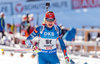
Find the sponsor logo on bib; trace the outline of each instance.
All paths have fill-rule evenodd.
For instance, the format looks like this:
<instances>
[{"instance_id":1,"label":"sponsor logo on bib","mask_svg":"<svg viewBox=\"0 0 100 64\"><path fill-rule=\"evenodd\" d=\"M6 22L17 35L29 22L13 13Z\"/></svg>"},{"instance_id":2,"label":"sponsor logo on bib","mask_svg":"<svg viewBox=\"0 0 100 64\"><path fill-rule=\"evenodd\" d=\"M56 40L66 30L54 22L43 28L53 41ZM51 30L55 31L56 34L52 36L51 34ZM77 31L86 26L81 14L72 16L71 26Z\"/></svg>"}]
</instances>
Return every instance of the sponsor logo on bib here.
<instances>
[{"instance_id":1,"label":"sponsor logo on bib","mask_svg":"<svg viewBox=\"0 0 100 64\"><path fill-rule=\"evenodd\" d=\"M44 32L44 35L47 36L54 36L54 32Z\"/></svg>"}]
</instances>

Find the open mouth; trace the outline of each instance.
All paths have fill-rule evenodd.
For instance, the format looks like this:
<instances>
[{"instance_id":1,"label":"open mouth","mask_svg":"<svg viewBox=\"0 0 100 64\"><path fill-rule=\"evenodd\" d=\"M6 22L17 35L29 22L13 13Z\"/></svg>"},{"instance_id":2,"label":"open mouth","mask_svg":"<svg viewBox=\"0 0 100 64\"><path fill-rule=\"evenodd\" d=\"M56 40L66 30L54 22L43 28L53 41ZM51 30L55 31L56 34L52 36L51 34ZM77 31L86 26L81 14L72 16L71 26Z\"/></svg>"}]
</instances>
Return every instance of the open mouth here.
<instances>
[{"instance_id":1,"label":"open mouth","mask_svg":"<svg viewBox=\"0 0 100 64\"><path fill-rule=\"evenodd\" d=\"M52 24L49 24L49 26L52 26Z\"/></svg>"}]
</instances>

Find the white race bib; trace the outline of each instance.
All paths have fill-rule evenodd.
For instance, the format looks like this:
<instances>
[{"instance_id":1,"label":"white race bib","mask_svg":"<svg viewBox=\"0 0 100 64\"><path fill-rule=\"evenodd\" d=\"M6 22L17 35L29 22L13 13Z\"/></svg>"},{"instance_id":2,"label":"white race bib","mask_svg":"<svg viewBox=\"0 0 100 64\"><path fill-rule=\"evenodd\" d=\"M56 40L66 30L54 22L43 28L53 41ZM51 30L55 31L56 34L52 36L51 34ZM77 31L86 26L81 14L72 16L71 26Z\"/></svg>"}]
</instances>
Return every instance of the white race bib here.
<instances>
[{"instance_id":1,"label":"white race bib","mask_svg":"<svg viewBox=\"0 0 100 64\"><path fill-rule=\"evenodd\" d=\"M40 38L39 41L39 48L42 49L49 50L57 48L56 47L56 39L48 39Z\"/></svg>"}]
</instances>

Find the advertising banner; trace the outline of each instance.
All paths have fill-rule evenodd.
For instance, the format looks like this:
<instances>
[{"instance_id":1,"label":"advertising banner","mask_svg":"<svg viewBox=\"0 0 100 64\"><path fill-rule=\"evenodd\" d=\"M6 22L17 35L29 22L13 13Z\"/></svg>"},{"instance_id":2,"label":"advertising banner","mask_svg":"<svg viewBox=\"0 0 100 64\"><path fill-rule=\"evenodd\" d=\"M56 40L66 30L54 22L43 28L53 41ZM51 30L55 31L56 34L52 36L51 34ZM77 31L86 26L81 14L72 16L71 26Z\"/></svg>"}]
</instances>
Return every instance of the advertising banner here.
<instances>
[{"instance_id":1,"label":"advertising banner","mask_svg":"<svg viewBox=\"0 0 100 64\"><path fill-rule=\"evenodd\" d=\"M100 7L100 0L72 0L72 9L76 9L85 8L91 8Z\"/></svg>"},{"instance_id":2,"label":"advertising banner","mask_svg":"<svg viewBox=\"0 0 100 64\"><path fill-rule=\"evenodd\" d=\"M46 2L49 2L47 1L40 1L36 2L22 2L18 3L18 2L13 4L13 8L14 14L18 14L31 13L45 12L46 12L46 4L45 6ZM54 1L49 1L50 3L50 8L48 9L55 11L64 11L65 10L66 11L71 9L71 3L70 5L71 0L70 1L68 0L56 0Z\"/></svg>"},{"instance_id":3,"label":"advertising banner","mask_svg":"<svg viewBox=\"0 0 100 64\"><path fill-rule=\"evenodd\" d=\"M6 16L7 15L11 15L13 13L11 9L13 9L11 7L11 3L0 3L0 12L4 12Z\"/></svg>"}]
</instances>

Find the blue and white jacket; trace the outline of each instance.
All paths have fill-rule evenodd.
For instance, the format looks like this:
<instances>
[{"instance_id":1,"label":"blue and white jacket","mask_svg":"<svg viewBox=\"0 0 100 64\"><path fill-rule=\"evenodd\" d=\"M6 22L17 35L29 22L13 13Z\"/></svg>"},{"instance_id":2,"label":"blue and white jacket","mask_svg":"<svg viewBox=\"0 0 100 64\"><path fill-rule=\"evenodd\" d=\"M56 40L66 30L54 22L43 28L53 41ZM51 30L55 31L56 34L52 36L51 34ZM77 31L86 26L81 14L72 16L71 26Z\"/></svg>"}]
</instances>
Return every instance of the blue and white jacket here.
<instances>
[{"instance_id":1,"label":"blue and white jacket","mask_svg":"<svg viewBox=\"0 0 100 64\"><path fill-rule=\"evenodd\" d=\"M5 23L3 18L0 18L0 32L2 32L3 31L5 27Z\"/></svg>"},{"instance_id":2,"label":"blue and white jacket","mask_svg":"<svg viewBox=\"0 0 100 64\"><path fill-rule=\"evenodd\" d=\"M64 55L67 55L66 50L65 44L64 43L61 37L61 32L62 34L60 27L58 26L53 26L52 28L48 28L45 24L45 26L40 26L35 29L37 30L35 30L28 36L27 40L32 40L34 37L39 36L39 49L41 49L43 53L55 53L57 51L56 48L57 41L58 39L62 50L64 53ZM27 45L31 47L32 46L33 46L30 42L26 42Z\"/></svg>"}]
</instances>

